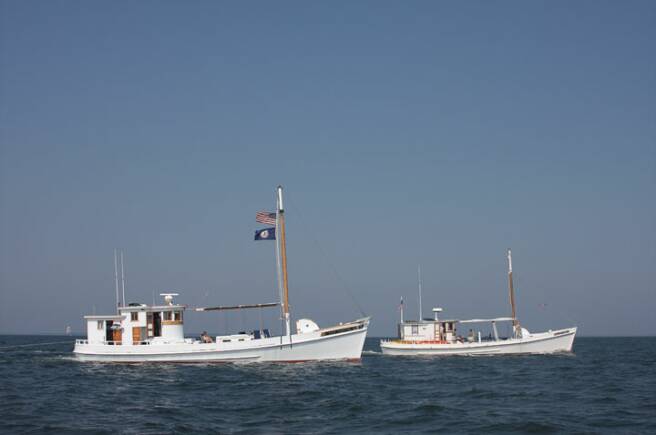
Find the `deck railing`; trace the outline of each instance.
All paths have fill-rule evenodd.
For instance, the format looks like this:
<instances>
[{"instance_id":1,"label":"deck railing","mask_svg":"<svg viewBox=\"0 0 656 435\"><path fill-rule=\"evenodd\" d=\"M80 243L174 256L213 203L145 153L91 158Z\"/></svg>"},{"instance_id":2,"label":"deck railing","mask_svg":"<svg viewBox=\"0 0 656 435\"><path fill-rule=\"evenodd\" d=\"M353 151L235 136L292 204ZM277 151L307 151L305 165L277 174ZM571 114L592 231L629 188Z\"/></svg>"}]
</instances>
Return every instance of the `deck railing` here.
<instances>
[{"instance_id":1,"label":"deck railing","mask_svg":"<svg viewBox=\"0 0 656 435\"><path fill-rule=\"evenodd\" d=\"M104 340L96 344L111 345L121 345L124 343L121 341L112 341ZM76 339L74 344L88 345L89 343L88 339ZM146 341L140 341L134 342L131 344L136 345L149 345L152 343L148 340Z\"/></svg>"}]
</instances>

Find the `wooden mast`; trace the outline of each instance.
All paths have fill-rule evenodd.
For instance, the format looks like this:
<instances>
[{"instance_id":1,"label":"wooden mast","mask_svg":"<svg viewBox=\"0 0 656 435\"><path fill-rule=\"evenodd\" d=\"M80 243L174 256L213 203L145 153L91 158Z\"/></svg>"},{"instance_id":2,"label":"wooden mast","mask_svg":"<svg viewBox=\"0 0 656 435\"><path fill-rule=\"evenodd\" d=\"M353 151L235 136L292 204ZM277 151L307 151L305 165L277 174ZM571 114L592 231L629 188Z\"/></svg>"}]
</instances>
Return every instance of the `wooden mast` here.
<instances>
[{"instance_id":1,"label":"wooden mast","mask_svg":"<svg viewBox=\"0 0 656 435\"><path fill-rule=\"evenodd\" d=\"M289 304L288 284L287 263L286 251L285 232L284 209L282 195L282 186L279 185L277 189L278 221L278 234L280 246L281 268L282 272L283 296L281 301L286 330L286 335L291 335L290 315Z\"/></svg>"},{"instance_id":2,"label":"wooden mast","mask_svg":"<svg viewBox=\"0 0 656 435\"><path fill-rule=\"evenodd\" d=\"M508 264L508 270L509 292L511 308L511 314L513 325L514 332L516 337L521 337L521 330L519 322L516 316L516 307L515 302L513 281L512 270L512 262L511 251L509 248L507 252Z\"/></svg>"}]
</instances>

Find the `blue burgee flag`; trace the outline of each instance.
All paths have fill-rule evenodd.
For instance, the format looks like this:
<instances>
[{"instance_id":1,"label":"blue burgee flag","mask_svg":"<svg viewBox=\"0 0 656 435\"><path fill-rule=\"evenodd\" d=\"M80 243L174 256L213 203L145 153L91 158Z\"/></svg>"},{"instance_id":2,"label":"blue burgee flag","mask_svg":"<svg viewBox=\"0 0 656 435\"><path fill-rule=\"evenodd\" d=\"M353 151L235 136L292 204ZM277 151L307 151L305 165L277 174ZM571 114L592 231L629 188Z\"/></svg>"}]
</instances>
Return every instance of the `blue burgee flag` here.
<instances>
[{"instance_id":1,"label":"blue burgee flag","mask_svg":"<svg viewBox=\"0 0 656 435\"><path fill-rule=\"evenodd\" d=\"M265 228L260 230L256 230L254 239L255 241L262 240L276 240L275 232L275 228L273 227L271 228Z\"/></svg>"}]
</instances>

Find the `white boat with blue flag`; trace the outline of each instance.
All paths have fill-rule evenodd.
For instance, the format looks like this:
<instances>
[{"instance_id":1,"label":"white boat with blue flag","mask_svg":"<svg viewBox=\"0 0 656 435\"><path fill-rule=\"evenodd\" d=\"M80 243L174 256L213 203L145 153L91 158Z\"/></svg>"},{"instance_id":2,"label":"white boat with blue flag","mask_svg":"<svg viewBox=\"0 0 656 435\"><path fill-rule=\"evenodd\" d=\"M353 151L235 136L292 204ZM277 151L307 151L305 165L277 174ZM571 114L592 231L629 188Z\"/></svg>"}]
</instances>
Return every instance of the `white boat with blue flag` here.
<instances>
[{"instance_id":1,"label":"white boat with blue flag","mask_svg":"<svg viewBox=\"0 0 656 435\"><path fill-rule=\"evenodd\" d=\"M532 333L520 325L516 311L512 272L512 262L511 251L508 249L508 262L509 290L511 309L511 316L485 319L473 319L463 320L438 318L443 308L433 308L434 318L421 319L421 296L420 297L420 320L403 321L403 303L401 303L401 319L398 338L389 340L381 340L380 345L383 355L490 355L511 354L544 354L560 352L571 352L577 329L576 327ZM498 330L498 323L509 322L513 325L511 336L502 339ZM475 329L477 324L491 324L492 332L484 334L479 330ZM459 334L459 327L470 327L466 335ZM421 295L421 276L418 282Z\"/></svg>"},{"instance_id":2,"label":"white boat with blue flag","mask_svg":"<svg viewBox=\"0 0 656 435\"><path fill-rule=\"evenodd\" d=\"M194 312L208 312L253 309L279 308L284 329L282 335L274 336L265 328L212 337L204 333L198 338L185 337L184 320L189 307L174 302L179 293L162 293L165 303L149 305L125 302L125 286L122 278L122 303L119 294L117 259L115 251L115 270L117 314L85 316L87 328L87 338L77 340L73 351L76 358L83 361L116 362L291 362L326 360L360 360L369 323L368 317L321 328L312 319L302 318L295 322L296 330L292 331L292 320L290 312L285 237L285 226L282 189L279 185L276 196L276 212L257 212L256 221L273 226L255 232L255 240L276 240L276 251L279 301L270 303L195 308ZM121 274L123 277L123 258L121 252Z\"/></svg>"}]
</instances>

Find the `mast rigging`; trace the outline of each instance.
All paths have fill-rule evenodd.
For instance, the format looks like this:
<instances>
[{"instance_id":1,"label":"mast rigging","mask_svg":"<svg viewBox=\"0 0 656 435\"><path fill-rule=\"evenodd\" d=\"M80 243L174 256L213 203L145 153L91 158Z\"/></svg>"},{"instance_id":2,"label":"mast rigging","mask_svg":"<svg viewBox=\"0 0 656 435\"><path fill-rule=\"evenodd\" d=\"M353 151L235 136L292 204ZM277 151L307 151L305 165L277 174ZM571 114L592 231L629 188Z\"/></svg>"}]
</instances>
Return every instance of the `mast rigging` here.
<instances>
[{"instance_id":1,"label":"mast rigging","mask_svg":"<svg viewBox=\"0 0 656 435\"><path fill-rule=\"evenodd\" d=\"M512 267L512 262L511 251L509 248L507 252L508 264L508 270L509 292L511 308L511 314L514 332L516 337L521 337L521 328L516 316L516 310L514 290L513 282Z\"/></svg>"}]
</instances>

